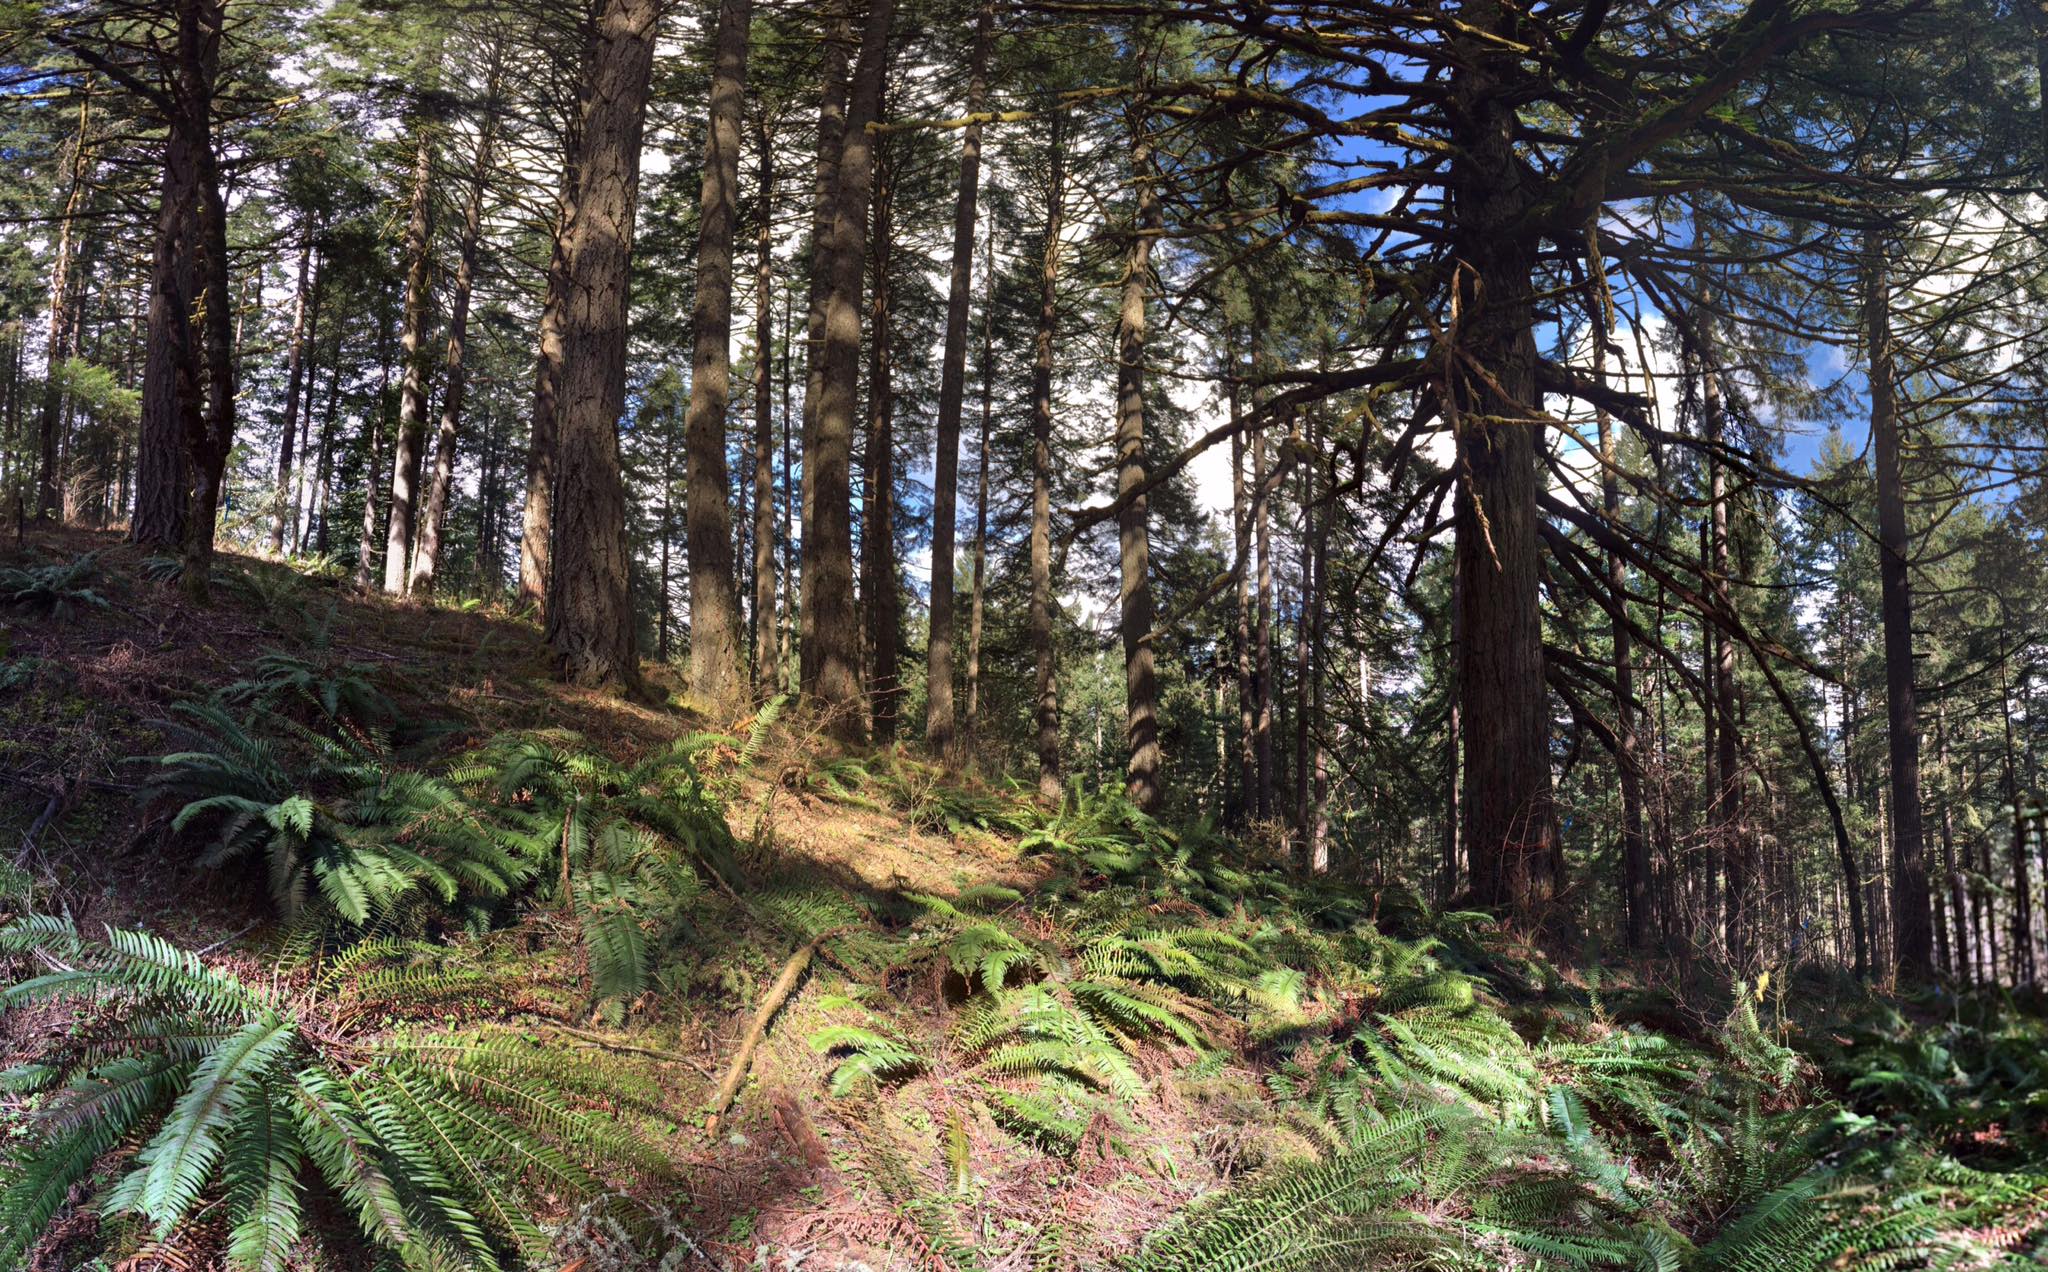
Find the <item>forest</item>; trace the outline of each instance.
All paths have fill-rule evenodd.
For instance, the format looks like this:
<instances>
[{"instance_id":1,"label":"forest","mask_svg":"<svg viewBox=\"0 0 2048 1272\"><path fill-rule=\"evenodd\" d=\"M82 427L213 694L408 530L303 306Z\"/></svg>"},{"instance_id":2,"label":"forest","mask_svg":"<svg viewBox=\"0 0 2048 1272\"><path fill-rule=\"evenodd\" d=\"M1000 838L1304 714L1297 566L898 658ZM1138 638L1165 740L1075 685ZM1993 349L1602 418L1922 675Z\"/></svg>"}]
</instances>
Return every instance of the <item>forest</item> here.
<instances>
[{"instance_id":1,"label":"forest","mask_svg":"<svg viewBox=\"0 0 2048 1272\"><path fill-rule=\"evenodd\" d=\"M2048 1268L2048 6L1989 0L0 0L0 1272L428 1269L1246 1272L1298 1268L1752 1272Z\"/></svg>"}]
</instances>

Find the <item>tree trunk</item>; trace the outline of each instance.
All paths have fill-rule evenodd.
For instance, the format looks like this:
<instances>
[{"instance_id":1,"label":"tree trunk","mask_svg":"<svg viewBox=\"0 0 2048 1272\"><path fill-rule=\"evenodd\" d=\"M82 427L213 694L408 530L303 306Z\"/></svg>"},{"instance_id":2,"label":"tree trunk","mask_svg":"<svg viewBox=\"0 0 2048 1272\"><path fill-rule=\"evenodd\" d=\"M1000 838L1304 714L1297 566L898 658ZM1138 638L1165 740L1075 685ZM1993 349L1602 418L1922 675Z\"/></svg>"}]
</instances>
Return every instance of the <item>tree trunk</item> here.
<instances>
[{"instance_id":1,"label":"tree trunk","mask_svg":"<svg viewBox=\"0 0 2048 1272\"><path fill-rule=\"evenodd\" d=\"M1447 369L1446 409L1456 442L1455 557L1462 621L1458 679L1465 744L1465 837L1477 903L1530 917L1548 908L1557 884L1558 833L1550 766L1550 717L1539 605L1538 468L1544 424L1531 410L1536 403L1533 272L1536 245L1522 225L1536 194L1515 147L1519 104L1502 90L1524 78L1515 53L1471 41L1451 82L1452 115L1464 121L1452 139L1453 258L1463 263L1454 294L1458 348L1437 351ZM1496 0L1480 0L1463 18L1476 30L1506 34L1520 22ZM1487 372L1484 379L1466 369L1465 359Z\"/></svg>"},{"instance_id":2,"label":"tree trunk","mask_svg":"<svg viewBox=\"0 0 2048 1272\"><path fill-rule=\"evenodd\" d=\"M1312 868L1314 851L1311 802L1312 784L1312 687L1313 673L1308 614L1314 602L1308 590L1313 577L1315 525L1311 465L1304 464L1301 469L1300 498L1302 522L1298 547L1297 611L1295 619L1294 786L1294 819L1298 858L1304 868Z\"/></svg>"},{"instance_id":3,"label":"tree trunk","mask_svg":"<svg viewBox=\"0 0 2048 1272\"><path fill-rule=\"evenodd\" d=\"M1231 478L1235 615L1235 665L1239 728L1237 755L1237 818L1241 822L1256 813L1256 722L1251 569L1251 516L1244 473L1246 443L1242 427L1242 389L1237 379L1242 367L1242 353L1237 344L1238 332L1226 335L1229 364L1228 408L1231 425Z\"/></svg>"},{"instance_id":4,"label":"tree trunk","mask_svg":"<svg viewBox=\"0 0 2048 1272\"><path fill-rule=\"evenodd\" d=\"M1864 240L1865 323L1869 357L1870 421L1876 467L1882 619L1887 685L1887 712L1894 836L1893 924L1897 967L1903 976L1921 979L1932 971L1929 888L1926 875L1919 766L1920 741L1912 647L1910 561L1895 393L1887 272L1881 240L1869 233Z\"/></svg>"},{"instance_id":5,"label":"tree trunk","mask_svg":"<svg viewBox=\"0 0 2048 1272\"><path fill-rule=\"evenodd\" d=\"M1117 334L1118 365L1115 446L1119 498L1127 497L1144 485L1148 473L1145 449L1145 372L1147 305L1153 243L1163 219L1156 188L1156 162L1143 108L1135 104L1126 108L1130 167L1135 188L1135 204L1120 301ZM1126 677L1127 793L1144 813L1160 811L1164 794L1156 705L1157 696L1153 636L1154 609L1149 578L1148 498L1137 494L1119 514L1120 618Z\"/></svg>"},{"instance_id":6,"label":"tree trunk","mask_svg":"<svg viewBox=\"0 0 2048 1272\"><path fill-rule=\"evenodd\" d=\"M423 121L416 121L415 158L409 214L403 249L406 262L405 300L400 340L402 374L399 411L394 448L383 589L387 594L402 595L408 583L427 405L427 371L423 349L428 308L431 237L431 184L434 164L433 132Z\"/></svg>"},{"instance_id":7,"label":"tree trunk","mask_svg":"<svg viewBox=\"0 0 2048 1272\"><path fill-rule=\"evenodd\" d=\"M184 111L173 111L165 146L163 186L156 228L149 298L137 459L136 494L129 539L139 545L159 549L184 547L192 484L192 441L203 434L204 390L192 319L200 288L199 208L200 152L209 142L195 135ZM180 40L196 23L200 4L187 0L179 6Z\"/></svg>"},{"instance_id":8,"label":"tree trunk","mask_svg":"<svg viewBox=\"0 0 2048 1272\"><path fill-rule=\"evenodd\" d=\"M692 694L716 720L731 716L743 694L739 601L736 595L727 455L727 411L730 395L730 339L740 140L752 8L751 0L720 0L701 195L696 288L692 317L694 340L693 373L685 426L686 468L686 528L690 578L690 669Z\"/></svg>"},{"instance_id":9,"label":"tree trunk","mask_svg":"<svg viewBox=\"0 0 2048 1272\"><path fill-rule=\"evenodd\" d=\"M2011 946L2014 952L2012 975L2015 985L2032 981L2035 972L2031 912L2032 902L2027 849L2028 834L2014 755L2013 716L2006 655L2001 651L1999 665L2000 704L2003 729L2002 763L2006 800L2012 811L2012 836L2009 854L2014 893Z\"/></svg>"},{"instance_id":10,"label":"tree trunk","mask_svg":"<svg viewBox=\"0 0 2048 1272\"><path fill-rule=\"evenodd\" d=\"M814 481L817 419L825 375L825 324L834 264L829 248L839 200L839 171L846 139L849 84L847 76L852 29L843 8L826 23L820 69L822 93L818 125L810 242L811 259L805 337L806 382L801 429L801 574L798 607L799 683L806 693L814 693L818 675L812 544L817 490Z\"/></svg>"},{"instance_id":11,"label":"tree trunk","mask_svg":"<svg viewBox=\"0 0 2048 1272\"><path fill-rule=\"evenodd\" d=\"M804 473L807 526L803 538L803 603L810 620L804 661L811 674L805 686L842 740L857 740L862 731L859 633L854 604L850 474L858 398L858 363L861 340L860 310L875 137L867 128L878 112L895 0L873 0L850 89L843 145L837 166L832 224L819 253L819 268L827 284L815 396L815 422Z\"/></svg>"},{"instance_id":12,"label":"tree trunk","mask_svg":"<svg viewBox=\"0 0 2048 1272\"><path fill-rule=\"evenodd\" d=\"M964 394L972 264L976 225L982 124L975 122L963 129L936 431L928 636L926 741L932 755L951 762L955 738L954 684L955 532L959 443ZM971 118L983 111L987 94L987 63L994 25L994 0L983 0L978 13L970 62L966 112Z\"/></svg>"},{"instance_id":13,"label":"tree trunk","mask_svg":"<svg viewBox=\"0 0 2048 1272\"><path fill-rule=\"evenodd\" d=\"M753 479L754 689L760 697L775 692L779 659L777 635L777 586L775 560L774 430L772 385L773 313L771 301L774 279L773 230L774 156L772 135L765 119L757 127L759 159L757 183L758 217L756 252Z\"/></svg>"},{"instance_id":14,"label":"tree trunk","mask_svg":"<svg viewBox=\"0 0 2048 1272\"><path fill-rule=\"evenodd\" d=\"M990 439L994 388L993 307L984 305L979 373L981 402L971 588L969 630L966 667L965 741L971 748L979 735L981 660L986 582ZM992 226L984 247L984 274L992 291L994 284L994 234Z\"/></svg>"},{"instance_id":15,"label":"tree trunk","mask_svg":"<svg viewBox=\"0 0 2048 1272\"><path fill-rule=\"evenodd\" d=\"M288 355L287 391L279 451L269 542L271 556L282 556L285 549L288 513L296 503L291 487L300 401L306 378L307 349L317 326L319 288L323 280L313 274L315 232L309 227L299 258L293 318Z\"/></svg>"},{"instance_id":16,"label":"tree trunk","mask_svg":"<svg viewBox=\"0 0 2048 1272\"><path fill-rule=\"evenodd\" d=\"M417 533L417 545L408 580L407 593L423 597L432 594L442 554L444 528L451 496L459 431L465 404L467 380L467 328L480 241L487 182L493 167L503 56L502 41L493 39L486 54L485 89L477 120L478 134L470 175L458 248L458 260L448 319L443 408L437 431L433 471Z\"/></svg>"},{"instance_id":17,"label":"tree trunk","mask_svg":"<svg viewBox=\"0 0 2048 1272\"><path fill-rule=\"evenodd\" d=\"M1271 533L1271 492L1268 480L1268 428L1263 420L1254 426L1250 443L1252 455L1251 526L1257 557L1253 602L1252 745L1255 769L1254 814L1261 821L1269 821L1278 815L1276 766L1274 761L1273 710L1274 665L1273 654L1273 567ZM1265 371L1263 354L1264 310L1254 298L1252 365L1255 377ZM1260 392L1254 387L1251 402L1256 414L1262 405Z\"/></svg>"},{"instance_id":18,"label":"tree trunk","mask_svg":"<svg viewBox=\"0 0 2048 1272\"><path fill-rule=\"evenodd\" d=\"M1052 458L1053 382L1058 313L1057 287L1061 260L1065 189L1064 116L1056 113L1052 121L1051 153L1032 376L1032 516L1029 542L1030 590L1028 629L1036 665L1035 716L1039 793L1049 801L1061 795L1058 684L1053 640L1050 478ZM985 417L983 459L985 491L987 458Z\"/></svg>"},{"instance_id":19,"label":"tree trunk","mask_svg":"<svg viewBox=\"0 0 2048 1272\"><path fill-rule=\"evenodd\" d=\"M581 111L573 111L564 128L564 171L558 197L543 301L538 323L534 381L534 400L526 460L521 525L518 603L544 609L551 575L557 431L563 368L562 317L567 301L569 236L573 225L580 166Z\"/></svg>"},{"instance_id":20,"label":"tree trunk","mask_svg":"<svg viewBox=\"0 0 2048 1272\"><path fill-rule=\"evenodd\" d=\"M558 676L576 685L639 687L618 431L625 395L628 288L642 138L660 6L656 0L604 0L597 14L583 122L578 195L565 268L566 295L562 320L562 376L557 455L554 553L547 604L546 632Z\"/></svg>"},{"instance_id":21,"label":"tree trunk","mask_svg":"<svg viewBox=\"0 0 2048 1272\"><path fill-rule=\"evenodd\" d=\"M341 374L340 341L336 340L336 356L330 368L330 377L320 432L320 445L315 466L314 513L306 529L315 553L324 557L330 549L329 513L333 472L333 453L336 431L340 416ZM302 539L301 550L306 545Z\"/></svg>"},{"instance_id":22,"label":"tree trunk","mask_svg":"<svg viewBox=\"0 0 2048 1272\"><path fill-rule=\"evenodd\" d=\"M872 203L871 264L868 399L869 412L863 478L861 590L870 673L866 681L876 743L885 746L895 741L900 689L898 644L899 610L894 532L893 321L891 273L894 268L894 171L887 137L880 137L876 145L876 180Z\"/></svg>"},{"instance_id":23,"label":"tree trunk","mask_svg":"<svg viewBox=\"0 0 2048 1272\"><path fill-rule=\"evenodd\" d=\"M1744 782L1740 768L1740 733L1737 721L1735 674L1735 640L1722 633L1716 642L1710 680L1713 713L1717 718L1713 762L1714 786L1710 793L1709 818L1723 873L1726 902L1724 937L1729 959L1739 975L1745 973L1750 927L1746 909L1753 865L1748 859L1743 819ZM1711 594L1725 613L1734 613L1730 587L1730 525L1725 466L1715 454L1708 457ZM1725 419L1716 354L1710 339L1700 347L1704 423L1708 444L1716 453L1724 443Z\"/></svg>"},{"instance_id":24,"label":"tree trunk","mask_svg":"<svg viewBox=\"0 0 2048 1272\"><path fill-rule=\"evenodd\" d=\"M50 298L45 377L40 415L37 514L40 519L55 519L60 512L61 500L58 458L59 422L63 397L61 371L66 349L72 344L77 318L69 277L73 254L74 224L87 190L86 173L90 152L90 93L81 93L78 120L73 142L66 195L50 277Z\"/></svg>"},{"instance_id":25,"label":"tree trunk","mask_svg":"<svg viewBox=\"0 0 2048 1272\"><path fill-rule=\"evenodd\" d=\"M363 500L357 562L354 581L359 590L368 592L373 584L373 565L377 523L376 495L380 467L383 426L388 404L393 330L387 292L379 327L379 380L372 408L367 414L365 429L368 447L363 486Z\"/></svg>"},{"instance_id":26,"label":"tree trunk","mask_svg":"<svg viewBox=\"0 0 2048 1272\"><path fill-rule=\"evenodd\" d=\"M198 421L201 432L190 440L193 487L185 524L183 588L189 599L202 604L207 601L218 511L236 424L236 377L235 322L227 243L227 207L221 191L217 159L212 144L212 105L225 22L225 0L191 0L181 8L180 57L183 104L198 164L197 235L201 289L203 370L206 386L206 406Z\"/></svg>"}]
</instances>

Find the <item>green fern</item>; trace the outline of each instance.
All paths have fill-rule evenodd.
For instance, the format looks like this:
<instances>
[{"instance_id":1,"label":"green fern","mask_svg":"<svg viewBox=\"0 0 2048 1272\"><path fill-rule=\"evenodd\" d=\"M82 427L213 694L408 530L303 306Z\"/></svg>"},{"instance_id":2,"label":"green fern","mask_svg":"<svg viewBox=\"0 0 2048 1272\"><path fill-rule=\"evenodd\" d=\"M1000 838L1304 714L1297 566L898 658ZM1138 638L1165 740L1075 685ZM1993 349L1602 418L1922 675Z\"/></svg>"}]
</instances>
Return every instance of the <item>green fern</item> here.
<instances>
[{"instance_id":1,"label":"green fern","mask_svg":"<svg viewBox=\"0 0 2048 1272\"><path fill-rule=\"evenodd\" d=\"M0 568L0 604L38 612L60 623L72 621L83 607L105 609L112 604L90 585L98 573L98 552L87 552L67 563L44 565Z\"/></svg>"},{"instance_id":2,"label":"green fern","mask_svg":"<svg viewBox=\"0 0 2048 1272\"><path fill-rule=\"evenodd\" d=\"M0 1206L0 1267L18 1266L100 1156L126 1142L141 1142L124 1176L97 1204L107 1212L135 1212L163 1240L204 1212L223 1215L230 1230L226 1254L233 1268L285 1269L297 1240L322 1222L306 1202L311 1175L344 1201L358 1236L416 1263L488 1268L540 1254L546 1241L531 1221L526 1189L538 1186L569 1198L597 1191L592 1166L617 1157L627 1136L573 1105L549 1083L522 1075L518 1038L382 1035L365 1032L364 1021L377 1016L314 984L304 992L246 981L148 934L114 931L89 939L62 919L31 915L0 930L0 952L37 957L59 969L0 990L0 1007L55 1001L94 1005L75 1032L18 1083L50 1093L14 1158ZM375 960L356 955L351 972Z\"/></svg>"}]
</instances>

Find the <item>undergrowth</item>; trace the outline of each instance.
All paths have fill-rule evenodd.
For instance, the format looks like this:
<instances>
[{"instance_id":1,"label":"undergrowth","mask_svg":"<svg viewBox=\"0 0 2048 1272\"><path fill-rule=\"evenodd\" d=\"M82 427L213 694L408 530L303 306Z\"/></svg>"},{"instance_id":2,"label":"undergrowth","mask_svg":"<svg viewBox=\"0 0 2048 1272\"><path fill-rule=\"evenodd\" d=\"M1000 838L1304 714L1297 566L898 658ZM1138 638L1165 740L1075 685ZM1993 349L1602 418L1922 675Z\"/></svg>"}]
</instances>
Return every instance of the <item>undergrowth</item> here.
<instances>
[{"instance_id":1,"label":"undergrowth","mask_svg":"<svg viewBox=\"0 0 2048 1272\"><path fill-rule=\"evenodd\" d=\"M84 933L67 918L23 912L0 935L15 976L0 1005L64 1013L36 1058L5 1075L15 1134L0 1197L0 1267L25 1265L66 1216L93 1215L108 1255L285 1269L316 1248L379 1252L404 1267L719 1266L718 1242L660 1203L679 1157L662 1138L696 1117L697 1090L678 1090L649 1029L713 982L743 1010L789 949L819 955L796 1034L836 1175L870 1208L869 1239L921 1267L1336 1268L1816 1269L2032 1267L2048 1207L2048 1033L2029 1006L1989 992L1927 1004L1855 997L1831 1006L1733 985L1708 1029L1655 1030L1624 970L1567 973L1501 941L1484 915L1436 912L1411 892L1303 878L1203 826L1162 826L1116 795L1074 790L1050 809L1011 787L965 786L902 756L799 756L758 796L780 699L735 736L696 732L626 758L565 730L471 738L407 728L373 673L318 644L265 658L218 697L173 712L179 749L143 761L145 809L194 867L261 886L275 915L267 955L187 952L145 932ZM970 883L950 892L859 890L733 835L732 820L763 825L777 789L894 816L911 831L986 839L1035 864L1036 887ZM994 1192L1036 1179L1037 1222L992 1223ZM1121 1227L1075 1199L1108 1197L1106 1179L1150 1219Z\"/></svg>"}]
</instances>

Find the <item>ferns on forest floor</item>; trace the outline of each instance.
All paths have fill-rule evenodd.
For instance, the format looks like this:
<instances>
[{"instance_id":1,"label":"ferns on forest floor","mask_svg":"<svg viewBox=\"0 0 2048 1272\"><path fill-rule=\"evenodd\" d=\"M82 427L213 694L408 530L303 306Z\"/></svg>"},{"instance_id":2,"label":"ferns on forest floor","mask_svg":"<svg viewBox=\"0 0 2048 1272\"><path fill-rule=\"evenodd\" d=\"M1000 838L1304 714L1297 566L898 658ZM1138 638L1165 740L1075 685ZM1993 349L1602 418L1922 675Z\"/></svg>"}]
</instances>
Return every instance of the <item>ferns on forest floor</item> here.
<instances>
[{"instance_id":1,"label":"ferns on forest floor","mask_svg":"<svg viewBox=\"0 0 2048 1272\"><path fill-rule=\"evenodd\" d=\"M225 1219L227 1262L237 1268L284 1269L323 1211L307 1205L310 1179L333 1191L361 1238L398 1254L408 1264L496 1268L504 1258L535 1256L548 1245L526 1197L531 1186L576 1198L599 1190L593 1169L604 1164L660 1165L630 1134L581 1108L574 1087L514 1035L379 1033L349 1022L380 1019L395 1004L439 995L441 978L432 968L411 966L407 946L361 945L326 975L298 989L246 980L144 933L109 931L102 940L82 936L67 920L34 916L0 929L0 951L39 958L57 970L13 984L0 997L7 1008L59 1000L93 1007L40 1062L8 1073L8 1090L44 1100L11 1163L0 1203L0 1267L19 1264L101 1154L133 1137L143 1145L127 1174L98 1203L106 1213L137 1213L161 1239L206 1207ZM367 974L377 962L408 968L409 976L378 980ZM607 1101L617 1106L616 1083L606 1083Z\"/></svg>"}]
</instances>

